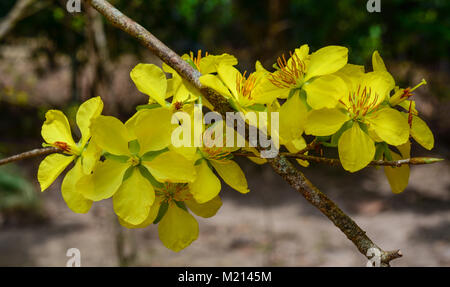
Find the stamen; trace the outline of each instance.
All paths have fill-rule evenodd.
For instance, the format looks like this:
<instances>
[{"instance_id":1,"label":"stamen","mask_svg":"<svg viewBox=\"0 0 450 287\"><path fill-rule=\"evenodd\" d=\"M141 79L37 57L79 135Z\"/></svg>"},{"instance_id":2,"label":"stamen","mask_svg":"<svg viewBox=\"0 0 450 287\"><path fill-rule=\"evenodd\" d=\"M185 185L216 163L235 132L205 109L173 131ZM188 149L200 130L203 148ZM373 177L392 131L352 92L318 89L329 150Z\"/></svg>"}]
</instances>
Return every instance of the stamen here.
<instances>
[{"instance_id":1,"label":"stamen","mask_svg":"<svg viewBox=\"0 0 450 287\"><path fill-rule=\"evenodd\" d=\"M238 74L237 72L236 79L236 91L245 98L252 100L252 91L255 86L256 82L256 78L253 73L248 76L250 77L246 78L245 78L247 71L244 71L243 75Z\"/></svg>"},{"instance_id":2,"label":"stamen","mask_svg":"<svg viewBox=\"0 0 450 287\"><path fill-rule=\"evenodd\" d=\"M277 59L277 63L279 70L271 74L269 80L276 86L280 88L291 88L297 85L298 80L303 76L305 72L306 66L303 60L299 58L297 54L290 52L291 60L291 65L289 66L287 65L287 61L284 54Z\"/></svg>"},{"instance_id":3,"label":"stamen","mask_svg":"<svg viewBox=\"0 0 450 287\"><path fill-rule=\"evenodd\" d=\"M70 147L67 143L58 141L55 141L53 145L58 148L64 151L69 152L71 151Z\"/></svg>"},{"instance_id":4,"label":"stamen","mask_svg":"<svg viewBox=\"0 0 450 287\"><path fill-rule=\"evenodd\" d=\"M426 85L427 83L425 79L422 79L421 82L411 89L410 92L412 92L418 88L423 85Z\"/></svg>"},{"instance_id":5,"label":"stamen","mask_svg":"<svg viewBox=\"0 0 450 287\"><path fill-rule=\"evenodd\" d=\"M400 98L402 99L404 98L408 98L414 95L411 93L418 88L423 85L426 85L427 83L425 79L421 79L423 80L418 84L412 88L407 88L403 90L403 93Z\"/></svg>"},{"instance_id":6,"label":"stamen","mask_svg":"<svg viewBox=\"0 0 450 287\"><path fill-rule=\"evenodd\" d=\"M190 57L193 63L194 63L197 68L198 71L200 68L199 66L200 62L201 58L202 60L202 50L198 50L197 52L197 56L195 57L193 52L191 51L190 53ZM204 57L208 56L209 55L208 52L205 52L205 56Z\"/></svg>"}]
</instances>

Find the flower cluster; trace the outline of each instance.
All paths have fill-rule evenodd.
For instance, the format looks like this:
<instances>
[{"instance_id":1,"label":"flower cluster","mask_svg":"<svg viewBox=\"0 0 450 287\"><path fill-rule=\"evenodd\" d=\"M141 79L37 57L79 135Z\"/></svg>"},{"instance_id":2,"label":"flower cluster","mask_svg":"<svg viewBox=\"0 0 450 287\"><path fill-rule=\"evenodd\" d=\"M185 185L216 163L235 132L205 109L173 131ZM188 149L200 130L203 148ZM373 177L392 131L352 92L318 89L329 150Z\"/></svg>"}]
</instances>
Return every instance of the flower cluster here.
<instances>
[{"instance_id":1,"label":"flower cluster","mask_svg":"<svg viewBox=\"0 0 450 287\"><path fill-rule=\"evenodd\" d=\"M58 147L61 152L47 156L39 165L38 178L43 192L73 162L72 168L65 175L61 188L63 198L71 210L78 213L87 213L95 201L112 198L114 210L121 225L130 228L141 228L157 223L160 240L170 250L179 251L191 244L199 236L198 223L191 213L203 217L214 216L222 204L220 197L221 179L232 188L244 194L249 191L244 172L233 159L233 153L241 148L205 145L175 146L173 142L173 132L180 124L199 125L201 132L192 136L191 141L200 141L221 122L208 125L198 121L194 115L199 104L211 110L215 109L201 93L173 69L165 64L161 68L152 64L138 64L129 74L140 92L149 96L148 104L137 107L137 112L124 123L115 117L102 115L103 103L99 97L89 99L78 108L76 122L82 138L75 144L68 121L62 111L48 110L42 129L43 145ZM373 71L365 72L364 67L347 63L348 51L346 47L328 46L310 54L308 45L303 45L290 54L288 60L284 55L278 59L273 72L268 71L257 61L254 73L239 72L235 67L239 61L229 54L203 56L201 52L181 57L201 74L200 82L225 98L235 110L244 114L254 111L279 113L279 130L272 137L278 137L281 145L290 152L298 152L308 147L304 134L323 146L337 147L343 169L352 172L360 170L376 159L396 160L410 157L410 137L426 148L431 149L434 144L433 134L418 114L415 102L410 99L414 90L424 82L413 88L398 88L377 51L372 56ZM403 192L409 180L409 166L384 168L393 192ZM256 156L249 158L260 164L265 162L254 148L244 147ZM176 115L181 111L191 115L189 122ZM308 166L308 161L298 160L301 165ZM260 126L262 121L249 123Z\"/></svg>"}]
</instances>

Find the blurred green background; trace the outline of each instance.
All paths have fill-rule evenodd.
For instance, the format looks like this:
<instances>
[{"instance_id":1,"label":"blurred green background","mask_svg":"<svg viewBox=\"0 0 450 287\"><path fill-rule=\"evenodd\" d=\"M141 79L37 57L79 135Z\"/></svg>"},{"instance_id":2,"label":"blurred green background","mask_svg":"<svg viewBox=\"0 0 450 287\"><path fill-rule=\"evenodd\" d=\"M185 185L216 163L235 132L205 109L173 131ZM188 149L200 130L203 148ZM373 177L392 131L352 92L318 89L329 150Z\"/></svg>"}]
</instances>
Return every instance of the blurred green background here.
<instances>
[{"instance_id":1,"label":"blurred green background","mask_svg":"<svg viewBox=\"0 0 450 287\"><path fill-rule=\"evenodd\" d=\"M415 96L421 113L435 133L436 141L435 155L449 159L450 152L450 95L448 88L450 69L450 0L381 0L381 13L369 13L366 9L366 0L274 0L248 1L225 0L110 0L112 4L148 29L161 40L180 54L200 49L212 54L225 53L234 54L239 60L239 69L253 70L255 61L259 60L269 69L278 57L306 43L313 51L327 45L342 45L349 48L349 63L364 64L369 69L372 52L378 49L398 84L403 87L416 85L424 77L429 85L418 90ZM0 154L8 155L41 146L40 131L46 109L61 108L72 120L79 102L100 94L105 103L105 112L125 119L132 114L136 105L145 103L147 98L136 90L129 78L129 71L141 61L159 63L139 42L108 23L94 10L83 5L81 13L67 13L65 0L38 0L30 5L8 33L0 38ZM46 213L53 214L52 199L34 195L30 190L38 190L35 178L39 158L0 170L0 234L1 226L38 218L45 222ZM438 209L448 215L450 183L446 187L448 176L429 174L430 178L443 183L435 200L440 202ZM443 260L429 264L450 265L448 247L450 224L447 219L441 227L447 254ZM0 5L0 28L15 4L17 0L1 0ZM419 193L407 204L421 204L423 199ZM18 265L37 264L24 259L16 261ZM0 265L6 264L2 257L2 240L0 236ZM258 169L248 176L258 178L263 171ZM47 209L39 203L41 198L51 203ZM430 155L419 148L416 155ZM307 261L303 264L321 265L317 262ZM413 182L409 194L417 190ZM56 185L54 192L62 203ZM352 187L346 186L337 189L344 191ZM430 204L429 209L435 211L435 205ZM327 180L339 180L322 175ZM279 189L290 190L285 186ZM64 212L71 212L65 207Z\"/></svg>"}]
</instances>

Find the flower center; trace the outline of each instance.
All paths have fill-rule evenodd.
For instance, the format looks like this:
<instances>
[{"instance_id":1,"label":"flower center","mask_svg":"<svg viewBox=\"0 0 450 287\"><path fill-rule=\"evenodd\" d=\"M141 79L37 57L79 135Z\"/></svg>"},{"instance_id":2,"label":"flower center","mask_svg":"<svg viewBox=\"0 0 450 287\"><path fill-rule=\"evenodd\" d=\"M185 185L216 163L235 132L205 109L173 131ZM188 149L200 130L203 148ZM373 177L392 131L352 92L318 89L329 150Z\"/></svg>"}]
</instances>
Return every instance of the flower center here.
<instances>
[{"instance_id":1,"label":"flower center","mask_svg":"<svg viewBox=\"0 0 450 287\"><path fill-rule=\"evenodd\" d=\"M141 161L139 157L135 156L133 156L128 159L128 163L129 163L133 166L137 166L139 165Z\"/></svg>"},{"instance_id":2,"label":"flower center","mask_svg":"<svg viewBox=\"0 0 450 287\"><path fill-rule=\"evenodd\" d=\"M236 89L239 95L250 100L252 100L252 91L255 86L256 82L256 78L253 73L248 76L250 77L246 78L246 74L247 72L246 70L242 76L240 73L237 73L236 78Z\"/></svg>"},{"instance_id":3,"label":"flower center","mask_svg":"<svg viewBox=\"0 0 450 287\"><path fill-rule=\"evenodd\" d=\"M290 62L288 65L288 61L286 61L284 54L277 59L277 63L279 70L271 74L270 75L269 80L276 86L280 88L290 88L298 86L299 81L305 73L306 69L306 65L304 61L295 53L290 52Z\"/></svg>"},{"instance_id":4,"label":"flower center","mask_svg":"<svg viewBox=\"0 0 450 287\"><path fill-rule=\"evenodd\" d=\"M349 93L348 102L349 100L349 106L344 104L347 108L348 111L352 113L354 118L357 118L361 116L365 116L375 110L380 104L378 101L379 97L377 93L372 94L371 88L366 87L362 88L360 84L357 90Z\"/></svg>"},{"instance_id":5,"label":"flower center","mask_svg":"<svg viewBox=\"0 0 450 287\"><path fill-rule=\"evenodd\" d=\"M162 197L163 201L169 202L174 201L186 201L192 198L192 194L189 191L189 187L187 183L171 183L168 182L164 183L163 187L155 189L156 195Z\"/></svg>"},{"instance_id":6,"label":"flower center","mask_svg":"<svg viewBox=\"0 0 450 287\"><path fill-rule=\"evenodd\" d=\"M205 147L201 149L201 151L206 158L210 160L222 161L226 161L232 158L232 156L231 152L226 150L222 147Z\"/></svg>"},{"instance_id":7,"label":"flower center","mask_svg":"<svg viewBox=\"0 0 450 287\"><path fill-rule=\"evenodd\" d=\"M72 154L76 154L66 142L57 141L53 143L53 146L60 149L65 152L68 153Z\"/></svg>"}]
</instances>

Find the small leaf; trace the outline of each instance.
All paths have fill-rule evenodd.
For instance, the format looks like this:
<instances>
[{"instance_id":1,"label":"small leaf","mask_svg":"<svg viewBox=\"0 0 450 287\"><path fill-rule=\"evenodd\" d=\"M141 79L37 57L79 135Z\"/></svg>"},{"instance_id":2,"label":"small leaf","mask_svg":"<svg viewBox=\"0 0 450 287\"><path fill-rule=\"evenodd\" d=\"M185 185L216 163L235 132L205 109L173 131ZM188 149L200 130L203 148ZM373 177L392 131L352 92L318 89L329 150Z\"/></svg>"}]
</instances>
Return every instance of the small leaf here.
<instances>
[{"instance_id":1,"label":"small leaf","mask_svg":"<svg viewBox=\"0 0 450 287\"><path fill-rule=\"evenodd\" d=\"M157 151L150 151L146 153L142 156L142 161L151 161L159 155L163 153L168 151L169 149L167 148L162 149Z\"/></svg>"},{"instance_id":2,"label":"small leaf","mask_svg":"<svg viewBox=\"0 0 450 287\"><path fill-rule=\"evenodd\" d=\"M123 163L127 162L129 158L128 156L120 155L114 155L109 153L105 153L103 156L106 158L104 159L109 159Z\"/></svg>"},{"instance_id":3,"label":"small leaf","mask_svg":"<svg viewBox=\"0 0 450 287\"><path fill-rule=\"evenodd\" d=\"M153 223L154 224L158 224L166 213L168 209L169 205L168 202L164 202L162 203L161 204L158 213L158 214Z\"/></svg>"},{"instance_id":4,"label":"small leaf","mask_svg":"<svg viewBox=\"0 0 450 287\"><path fill-rule=\"evenodd\" d=\"M154 187L158 188L162 188L164 187L163 183L160 182L156 180L153 176L148 170L147 168L141 165L139 166L138 166L140 173L141 171L142 176L144 176Z\"/></svg>"},{"instance_id":5,"label":"small leaf","mask_svg":"<svg viewBox=\"0 0 450 287\"><path fill-rule=\"evenodd\" d=\"M135 155L139 153L140 147L139 142L137 140L133 140L128 143L130 152Z\"/></svg>"},{"instance_id":6,"label":"small leaf","mask_svg":"<svg viewBox=\"0 0 450 287\"><path fill-rule=\"evenodd\" d=\"M136 108L137 112L138 111L145 109L152 109L156 108L161 107L161 105L157 103L154 103L152 104L138 105Z\"/></svg>"},{"instance_id":7,"label":"small leaf","mask_svg":"<svg viewBox=\"0 0 450 287\"><path fill-rule=\"evenodd\" d=\"M186 211L187 213L188 211L188 210L184 202L180 201L175 201L174 199L174 201L178 207Z\"/></svg>"}]
</instances>

